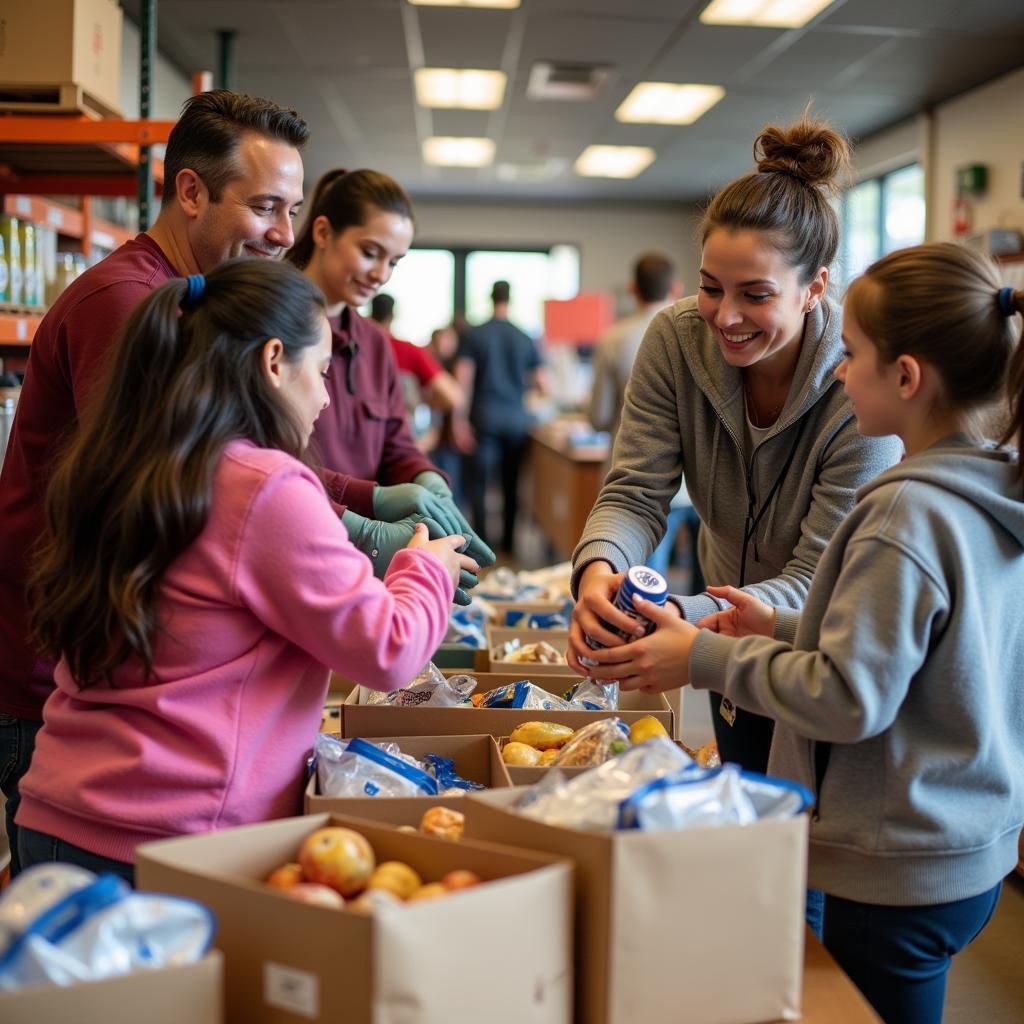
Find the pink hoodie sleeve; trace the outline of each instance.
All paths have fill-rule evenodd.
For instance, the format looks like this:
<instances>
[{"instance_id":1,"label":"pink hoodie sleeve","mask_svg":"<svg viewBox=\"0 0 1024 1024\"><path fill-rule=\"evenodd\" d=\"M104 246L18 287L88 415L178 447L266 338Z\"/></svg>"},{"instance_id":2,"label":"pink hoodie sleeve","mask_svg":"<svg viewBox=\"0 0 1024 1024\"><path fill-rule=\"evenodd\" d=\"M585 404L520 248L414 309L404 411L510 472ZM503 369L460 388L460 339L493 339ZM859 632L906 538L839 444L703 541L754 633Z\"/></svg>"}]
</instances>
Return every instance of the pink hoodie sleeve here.
<instances>
[{"instance_id":1,"label":"pink hoodie sleeve","mask_svg":"<svg viewBox=\"0 0 1024 1024\"><path fill-rule=\"evenodd\" d=\"M319 483L310 471L295 461L273 471L253 497L241 530L232 580L238 599L272 630L298 646L326 666L368 687L388 692L405 684L423 668L445 635L455 586L438 558L423 550L397 552L383 581L374 578L370 561L353 546Z\"/></svg>"}]
</instances>

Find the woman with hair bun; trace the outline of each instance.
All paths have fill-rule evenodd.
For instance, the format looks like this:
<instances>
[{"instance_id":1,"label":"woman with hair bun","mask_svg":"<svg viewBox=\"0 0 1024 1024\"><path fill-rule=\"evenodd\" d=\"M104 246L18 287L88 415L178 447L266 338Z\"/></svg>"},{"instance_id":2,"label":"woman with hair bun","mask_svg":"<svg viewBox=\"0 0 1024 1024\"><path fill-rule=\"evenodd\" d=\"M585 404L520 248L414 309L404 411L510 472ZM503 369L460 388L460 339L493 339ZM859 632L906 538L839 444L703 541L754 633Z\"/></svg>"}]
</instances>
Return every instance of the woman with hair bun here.
<instances>
[{"instance_id":1,"label":"woman with hair bun","mask_svg":"<svg viewBox=\"0 0 1024 1024\"><path fill-rule=\"evenodd\" d=\"M894 439L859 437L848 399L832 374L842 359L841 310L826 294L830 271L839 244L838 219L829 201L849 163L849 144L835 130L806 114L790 127L766 126L753 144L758 169L726 185L712 200L703 217L699 294L662 311L650 324L632 371L610 471L574 555L573 586L577 601L568 658L583 674L599 673L579 664L589 653L585 636L611 648L624 642L601 623L633 632L637 625L611 604L626 568L644 562L662 538L669 504L683 477L701 522L698 555L704 578L713 584L706 593L672 598L671 606L690 623L730 606L719 587L733 585L773 606L801 609L824 546L853 505L856 489L900 458L900 446ZM711 694L713 719L721 757L755 771L766 770L773 724Z\"/></svg>"}]
</instances>

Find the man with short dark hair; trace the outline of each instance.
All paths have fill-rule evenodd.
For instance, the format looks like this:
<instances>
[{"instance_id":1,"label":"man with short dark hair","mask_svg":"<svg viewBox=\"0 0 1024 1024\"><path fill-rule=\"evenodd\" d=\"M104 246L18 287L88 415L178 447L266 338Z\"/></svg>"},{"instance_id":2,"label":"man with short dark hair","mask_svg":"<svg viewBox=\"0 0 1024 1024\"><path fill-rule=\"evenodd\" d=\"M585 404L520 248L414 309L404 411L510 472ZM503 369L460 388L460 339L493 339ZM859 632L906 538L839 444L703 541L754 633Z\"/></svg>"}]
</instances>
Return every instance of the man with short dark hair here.
<instances>
[{"instance_id":1,"label":"man with short dark hair","mask_svg":"<svg viewBox=\"0 0 1024 1024\"><path fill-rule=\"evenodd\" d=\"M230 256L275 257L293 244L292 222L302 204L303 168L299 151L308 139L308 126L297 113L267 101L219 89L189 98L169 137L165 158L164 196L158 220L74 281L58 298L40 324L32 343L24 382L0 478L0 787L5 795L12 875L19 870L15 818L19 782L28 766L46 698L53 689L53 664L37 657L27 642L28 610L26 596L29 556L45 525L44 499L55 454L68 434L76 429L78 418L132 309L149 293L173 277L208 272Z\"/></svg>"},{"instance_id":2,"label":"man with short dark hair","mask_svg":"<svg viewBox=\"0 0 1024 1024\"><path fill-rule=\"evenodd\" d=\"M528 442L529 416L524 403L525 391L532 386L545 393L548 389L540 355L532 339L508 320L510 284L500 279L494 283L491 294L494 310L492 319L467 331L461 341L455 364L455 377L465 393L471 394L468 423L458 414L452 423L465 440L461 447L473 449L467 457L466 485L470 495L474 530L487 543L485 496L488 483L500 477L503 492L502 549L509 554L514 553L514 536L518 507L518 486L520 473Z\"/></svg>"}]
</instances>

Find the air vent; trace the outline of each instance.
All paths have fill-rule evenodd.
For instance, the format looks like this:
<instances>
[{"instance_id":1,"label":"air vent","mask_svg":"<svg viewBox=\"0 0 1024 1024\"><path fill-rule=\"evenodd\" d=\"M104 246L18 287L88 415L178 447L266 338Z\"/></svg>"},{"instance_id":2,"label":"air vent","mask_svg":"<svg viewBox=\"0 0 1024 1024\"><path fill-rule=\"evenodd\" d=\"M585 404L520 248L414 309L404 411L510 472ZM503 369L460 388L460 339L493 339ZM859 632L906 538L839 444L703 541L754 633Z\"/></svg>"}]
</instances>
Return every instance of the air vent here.
<instances>
[{"instance_id":1,"label":"air vent","mask_svg":"<svg viewBox=\"0 0 1024 1024\"><path fill-rule=\"evenodd\" d=\"M527 98L543 100L589 100L596 97L609 79L612 66L548 61L537 61L531 68L527 89Z\"/></svg>"}]
</instances>

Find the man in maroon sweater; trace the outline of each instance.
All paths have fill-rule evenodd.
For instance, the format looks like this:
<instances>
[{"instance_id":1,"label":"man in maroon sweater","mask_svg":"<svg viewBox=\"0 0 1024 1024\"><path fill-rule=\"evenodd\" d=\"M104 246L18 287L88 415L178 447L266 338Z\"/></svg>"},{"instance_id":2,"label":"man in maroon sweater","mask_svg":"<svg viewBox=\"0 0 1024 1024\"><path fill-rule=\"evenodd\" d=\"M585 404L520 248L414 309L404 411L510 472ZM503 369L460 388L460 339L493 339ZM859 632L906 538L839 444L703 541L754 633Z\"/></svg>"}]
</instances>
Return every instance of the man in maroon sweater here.
<instances>
[{"instance_id":1,"label":"man in maroon sweater","mask_svg":"<svg viewBox=\"0 0 1024 1024\"><path fill-rule=\"evenodd\" d=\"M29 555L45 524L44 500L53 460L62 440L73 430L121 329L135 305L153 290L175 276L204 273L231 257L275 258L293 244L293 220L302 203L303 167L299 150L308 139L308 126L296 112L266 101L219 89L190 98L170 135L165 156L165 188L161 211L155 224L83 274L65 290L42 320L31 346L25 379L0 478L0 787L6 797L7 828L12 852L12 875L19 867L14 817L19 799L18 783L28 767L45 700L53 689L52 664L38 657L27 643L26 583Z\"/></svg>"}]
</instances>

